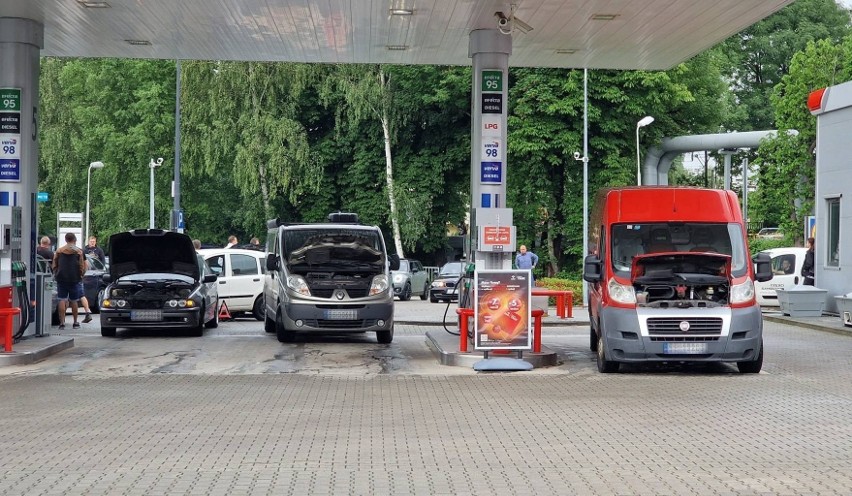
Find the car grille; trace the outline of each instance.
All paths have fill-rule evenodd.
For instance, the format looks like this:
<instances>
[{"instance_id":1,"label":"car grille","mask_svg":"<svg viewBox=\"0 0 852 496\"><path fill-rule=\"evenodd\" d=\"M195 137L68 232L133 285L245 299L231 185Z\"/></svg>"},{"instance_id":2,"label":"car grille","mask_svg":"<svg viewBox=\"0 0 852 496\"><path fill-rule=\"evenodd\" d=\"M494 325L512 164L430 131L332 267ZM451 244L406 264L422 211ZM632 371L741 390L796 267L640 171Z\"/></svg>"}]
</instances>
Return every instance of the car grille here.
<instances>
[{"instance_id":1,"label":"car grille","mask_svg":"<svg viewBox=\"0 0 852 496\"><path fill-rule=\"evenodd\" d=\"M333 320L311 319L307 319L305 322L306 326L325 329L355 329L371 327L376 325L377 319L343 320Z\"/></svg>"},{"instance_id":2,"label":"car grille","mask_svg":"<svg viewBox=\"0 0 852 496\"><path fill-rule=\"evenodd\" d=\"M679 337L684 337L697 335L708 336L708 335L717 336L721 335L722 329L722 319L715 317L695 317L691 318L649 318L647 322L648 330L650 336L672 335ZM680 329L681 322L689 322L689 328L686 332Z\"/></svg>"},{"instance_id":3,"label":"car grille","mask_svg":"<svg viewBox=\"0 0 852 496\"><path fill-rule=\"evenodd\" d=\"M164 309L164 300L160 299L135 299L130 301L131 308L136 309Z\"/></svg>"},{"instance_id":4,"label":"car grille","mask_svg":"<svg viewBox=\"0 0 852 496\"><path fill-rule=\"evenodd\" d=\"M316 297L323 298L332 298L335 290L334 288L323 288L321 289L315 288L311 290L311 295ZM350 298L362 298L368 296L368 289L360 289L350 288L345 290Z\"/></svg>"}]
</instances>

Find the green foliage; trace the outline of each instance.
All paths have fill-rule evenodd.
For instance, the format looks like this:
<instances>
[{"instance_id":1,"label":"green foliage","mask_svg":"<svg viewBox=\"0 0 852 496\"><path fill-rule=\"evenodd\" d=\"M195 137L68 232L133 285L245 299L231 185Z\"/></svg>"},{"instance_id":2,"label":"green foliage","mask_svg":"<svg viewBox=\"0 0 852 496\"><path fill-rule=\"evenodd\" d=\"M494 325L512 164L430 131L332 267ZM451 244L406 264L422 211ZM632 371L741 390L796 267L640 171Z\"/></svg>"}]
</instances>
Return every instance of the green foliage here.
<instances>
[{"instance_id":1,"label":"green foliage","mask_svg":"<svg viewBox=\"0 0 852 496\"><path fill-rule=\"evenodd\" d=\"M796 245L787 238L780 239L762 238L753 238L749 240L749 249L752 255L765 250L777 248L796 246L802 246L800 245Z\"/></svg>"}]
</instances>

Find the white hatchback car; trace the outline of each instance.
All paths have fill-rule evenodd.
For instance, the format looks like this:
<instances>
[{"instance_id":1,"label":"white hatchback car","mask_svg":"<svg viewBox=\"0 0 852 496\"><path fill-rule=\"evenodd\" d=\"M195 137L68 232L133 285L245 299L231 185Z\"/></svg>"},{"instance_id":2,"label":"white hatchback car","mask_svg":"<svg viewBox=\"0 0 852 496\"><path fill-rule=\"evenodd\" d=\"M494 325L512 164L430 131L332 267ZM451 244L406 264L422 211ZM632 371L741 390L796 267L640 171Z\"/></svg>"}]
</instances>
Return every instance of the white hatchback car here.
<instances>
[{"instance_id":1,"label":"white hatchback car","mask_svg":"<svg viewBox=\"0 0 852 496\"><path fill-rule=\"evenodd\" d=\"M794 286L802 284L801 270L807 250L802 247L791 247L787 248L776 248L763 251L770 256L773 278L765 282L755 282L755 288L758 304L762 306L779 306L776 289L790 289Z\"/></svg>"},{"instance_id":2,"label":"white hatchback car","mask_svg":"<svg viewBox=\"0 0 852 496\"><path fill-rule=\"evenodd\" d=\"M255 319L264 320L263 289L263 283L265 271L265 252L255 250L219 248L221 249L204 249L198 250L213 272L218 275L218 282L219 301L226 302L229 312L233 313L250 312Z\"/></svg>"}]
</instances>

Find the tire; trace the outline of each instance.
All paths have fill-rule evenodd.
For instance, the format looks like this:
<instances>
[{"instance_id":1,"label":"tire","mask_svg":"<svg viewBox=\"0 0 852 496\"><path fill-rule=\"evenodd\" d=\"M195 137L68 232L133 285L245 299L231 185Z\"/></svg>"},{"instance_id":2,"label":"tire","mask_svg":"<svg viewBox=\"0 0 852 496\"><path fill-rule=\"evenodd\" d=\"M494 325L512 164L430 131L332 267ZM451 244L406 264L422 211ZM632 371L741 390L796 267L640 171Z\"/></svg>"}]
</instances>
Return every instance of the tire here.
<instances>
[{"instance_id":1,"label":"tire","mask_svg":"<svg viewBox=\"0 0 852 496\"><path fill-rule=\"evenodd\" d=\"M430 283L427 280L427 282L424 286L423 291L420 295L420 297L421 301L425 301L427 299L429 292Z\"/></svg>"},{"instance_id":2,"label":"tire","mask_svg":"<svg viewBox=\"0 0 852 496\"><path fill-rule=\"evenodd\" d=\"M189 335L193 337L202 337L203 335L205 325L203 321L205 312L205 308L202 308L199 317L199 322L196 326L189 329Z\"/></svg>"},{"instance_id":3,"label":"tire","mask_svg":"<svg viewBox=\"0 0 852 496\"><path fill-rule=\"evenodd\" d=\"M613 361L607 360L604 342L602 336L598 338L597 351L597 368L600 373L613 373L619 371L619 363Z\"/></svg>"},{"instance_id":4,"label":"tire","mask_svg":"<svg viewBox=\"0 0 852 496\"><path fill-rule=\"evenodd\" d=\"M209 321L204 324L204 327L209 328L207 329L217 328L219 324L219 315L217 311L214 311L214 315L213 319ZM216 306L215 308L218 308L218 300Z\"/></svg>"},{"instance_id":5,"label":"tire","mask_svg":"<svg viewBox=\"0 0 852 496\"><path fill-rule=\"evenodd\" d=\"M276 332L276 324L274 319L268 317L268 315L264 314L264 330L268 333L272 333Z\"/></svg>"},{"instance_id":6,"label":"tire","mask_svg":"<svg viewBox=\"0 0 852 496\"><path fill-rule=\"evenodd\" d=\"M764 349L762 340L761 339L760 347L760 351L756 360L753 361L737 362L737 366L740 373L745 374L755 374L760 372L762 368L764 356Z\"/></svg>"},{"instance_id":7,"label":"tire","mask_svg":"<svg viewBox=\"0 0 852 496\"><path fill-rule=\"evenodd\" d=\"M103 289L99 290L98 294L94 301L90 301L89 303L90 305L90 309L93 314L100 314L100 308L99 303L103 295Z\"/></svg>"},{"instance_id":8,"label":"tire","mask_svg":"<svg viewBox=\"0 0 852 496\"><path fill-rule=\"evenodd\" d=\"M116 328L114 327L109 327L101 326L101 336L104 337L109 337L111 338L116 336Z\"/></svg>"},{"instance_id":9,"label":"tire","mask_svg":"<svg viewBox=\"0 0 852 496\"><path fill-rule=\"evenodd\" d=\"M598 339L594 328L590 326L590 350L594 352L598 352Z\"/></svg>"},{"instance_id":10,"label":"tire","mask_svg":"<svg viewBox=\"0 0 852 496\"><path fill-rule=\"evenodd\" d=\"M400 301L406 301L410 300L412 292L411 286L409 282L406 282L406 283L401 292L399 296Z\"/></svg>"},{"instance_id":11,"label":"tire","mask_svg":"<svg viewBox=\"0 0 852 496\"><path fill-rule=\"evenodd\" d=\"M393 328L385 331L376 331L377 341L381 344L388 344L392 343L394 334Z\"/></svg>"},{"instance_id":12,"label":"tire","mask_svg":"<svg viewBox=\"0 0 852 496\"><path fill-rule=\"evenodd\" d=\"M439 300L433 295L432 295L430 291L429 298L430 302L433 303L438 303Z\"/></svg>"},{"instance_id":13,"label":"tire","mask_svg":"<svg viewBox=\"0 0 852 496\"><path fill-rule=\"evenodd\" d=\"M259 295L256 299L252 308L252 314L255 319L259 321L264 321L265 313L264 303L263 296Z\"/></svg>"},{"instance_id":14,"label":"tire","mask_svg":"<svg viewBox=\"0 0 852 496\"><path fill-rule=\"evenodd\" d=\"M279 342L284 343L290 343L294 342L296 337L295 332L287 330L284 326L280 316L280 312L276 313L275 325L276 335Z\"/></svg>"}]
</instances>

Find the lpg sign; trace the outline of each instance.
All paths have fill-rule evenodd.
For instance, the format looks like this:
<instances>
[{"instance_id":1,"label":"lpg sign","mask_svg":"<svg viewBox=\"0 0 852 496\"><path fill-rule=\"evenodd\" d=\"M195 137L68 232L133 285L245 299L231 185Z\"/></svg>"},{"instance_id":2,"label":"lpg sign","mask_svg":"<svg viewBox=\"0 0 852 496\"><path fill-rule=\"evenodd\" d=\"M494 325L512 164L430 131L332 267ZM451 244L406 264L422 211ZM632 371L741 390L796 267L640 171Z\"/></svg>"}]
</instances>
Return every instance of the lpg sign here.
<instances>
[{"instance_id":1,"label":"lpg sign","mask_svg":"<svg viewBox=\"0 0 852 496\"><path fill-rule=\"evenodd\" d=\"M499 115L486 115L488 114L482 116L482 132L481 136L484 138L489 137L495 137L499 138L502 137L502 131L503 127L501 122L503 118Z\"/></svg>"}]
</instances>

